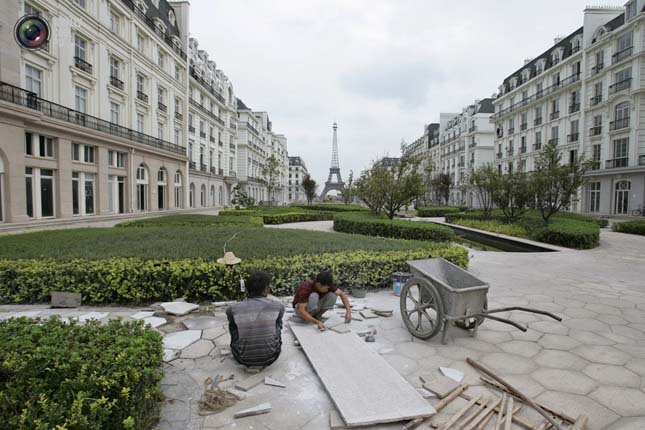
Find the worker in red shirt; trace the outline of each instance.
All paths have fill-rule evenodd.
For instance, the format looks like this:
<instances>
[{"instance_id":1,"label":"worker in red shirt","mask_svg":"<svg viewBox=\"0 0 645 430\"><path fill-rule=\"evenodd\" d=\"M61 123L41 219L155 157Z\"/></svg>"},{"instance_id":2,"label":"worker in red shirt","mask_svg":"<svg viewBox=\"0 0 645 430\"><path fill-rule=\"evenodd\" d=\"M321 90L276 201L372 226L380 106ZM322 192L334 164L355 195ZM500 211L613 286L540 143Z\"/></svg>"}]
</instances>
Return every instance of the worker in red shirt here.
<instances>
[{"instance_id":1,"label":"worker in red shirt","mask_svg":"<svg viewBox=\"0 0 645 430\"><path fill-rule=\"evenodd\" d=\"M315 325L321 330L325 329L324 323L321 320L324 313L328 310L333 308L337 300L337 297L340 297L346 309L345 320L348 324L352 318L350 304L346 293L339 289L334 285L333 278L331 271L326 270L320 272L315 279L311 279L304 282L299 286L294 295L293 304L297 316L306 321Z\"/></svg>"}]
</instances>

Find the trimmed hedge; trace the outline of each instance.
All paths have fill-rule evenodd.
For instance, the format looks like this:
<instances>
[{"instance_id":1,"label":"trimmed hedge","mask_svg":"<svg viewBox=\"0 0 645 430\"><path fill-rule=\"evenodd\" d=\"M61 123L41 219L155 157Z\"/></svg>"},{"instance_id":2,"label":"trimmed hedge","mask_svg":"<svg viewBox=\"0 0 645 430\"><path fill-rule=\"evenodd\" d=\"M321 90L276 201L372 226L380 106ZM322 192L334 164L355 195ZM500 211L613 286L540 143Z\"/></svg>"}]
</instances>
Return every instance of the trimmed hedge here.
<instances>
[{"instance_id":1,"label":"trimmed hedge","mask_svg":"<svg viewBox=\"0 0 645 430\"><path fill-rule=\"evenodd\" d=\"M169 226L176 227L201 227L220 226L224 224L259 226L263 226L263 221L261 217L243 216L220 216L212 215L186 214L184 215L171 215L124 222L116 225L115 227L165 227Z\"/></svg>"},{"instance_id":2,"label":"trimmed hedge","mask_svg":"<svg viewBox=\"0 0 645 430\"><path fill-rule=\"evenodd\" d=\"M548 226L536 229L530 233L530 238L537 241L565 247L580 249L590 249L598 246L600 233L598 225L592 223L561 219L556 222L552 222Z\"/></svg>"},{"instance_id":3,"label":"trimmed hedge","mask_svg":"<svg viewBox=\"0 0 645 430\"><path fill-rule=\"evenodd\" d=\"M166 260L150 260L117 258L96 261L81 259L62 262L50 259L44 260L0 260L0 303L35 303L49 301L51 291L81 292L83 303L94 304L134 304L169 300L185 296L189 301L216 300L227 300L241 297L238 280L256 270L265 270L273 276L271 291L276 295L290 295L303 280L314 275L323 268L332 268L338 286L348 288L359 286L378 288L388 285L394 272L406 270L406 260L436 257L442 257L466 269L468 261L467 250L457 245L441 244L430 244L424 249L393 251L358 251L246 260L234 267L198 259Z\"/></svg>"},{"instance_id":4,"label":"trimmed hedge","mask_svg":"<svg viewBox=\"0 0 645 430\"><path fill-rule=\"evenodd\" d=\"M346 205L344 204L315 204L309 205L299 204L295 204L290 207L296 207L301 209L310 210L328 211L335 212L352 212L369 211L369 209L365 207L359 205L351 204Z\"/></svg>"},{"instance_id":5,"label":"trimmed hedge","mask_svg":"<svg viewBox=\"0 0 645 430\"><path fill-rule=\"evenodd\" d=\"M143 430L153 428L158 419L162 395L158 385L162 377L162 339L158 333L150 329L144 329L142 321L130 322L110 321L106 326L97 321L88 321L83 327L73 322L67 324L55 317L45 320L22 318L0 321L0 425L4 429L24 429Z\"/></svg>"},{"instance_id":6,"label":"trimmed hedge","mask_svg":"<svg viewBox=\"0 0 645 430\"><path fill-rule=\"evenodd\" d=\"M633 221L629 221L617 223L613 223L612 230L618 232L633 234L645 236L645 221L639 220L635 220Z\"/></svg>"},{"instance_id":7,"label":"trimmed hedge","mask_svg":"<svg viewBox=\"0 0 645 430\"><path fill-rule=\"evenodd\" d=\"M220 211L219 215L226 217L236 216L257 217L261 217L264 224L278 224L313 221L330 220L334 219L334 212L310 211L291 208L280 208L280 210L273 210L275 209L266 210L258 208L257 210L226 210Z\"/></svg>"},{"instance_id":8,"label":"trimmed hedge","mask_svg":"<svg viewBox=\"0 0 645 430\"><path fill-rule=\"evenodd\" d=\"M422 206L417 208L417 217L442 217L448 214L453 213L458 213L463 211L460 207L448 206Z\"/></svg>"},{"instance_id":9,"label":"trimmed hedge","mask_svg":"<svg viewBox=\"0 0 645 430\"><path fill-rule=\"evenodd\" d=\"M593 217L581 214L568 212L559 212L551 218L551 221L564 219L594 223L601 228L604 228L608 226L608 220L606 219ZM480 220L487 219L481 210L474 210L472 211L457 213L450 213L446 215L446 222L450 223L457 219L467 219ZM541 216L537 210L531 210L523 215L522 219L528 219L537 221L542 219ZM494 220L505 221L505 217L500 209L493 210L489 219Z\"/></svg>"},{"instance_id":10,"label":"trimmed hedge","mask_svg":"<svg viewBox=\"0 0 645 430\"><path fill-rule=\"evenodd\" d=\"M455 236L454 232L450 228L431 223L402 220L392 220L370 214L356 213L340 213L335 215L334 220L334 230L340 232L393 238L419 240L439 241L449 241L453 240Z\"/></svg>"}]
</instances>

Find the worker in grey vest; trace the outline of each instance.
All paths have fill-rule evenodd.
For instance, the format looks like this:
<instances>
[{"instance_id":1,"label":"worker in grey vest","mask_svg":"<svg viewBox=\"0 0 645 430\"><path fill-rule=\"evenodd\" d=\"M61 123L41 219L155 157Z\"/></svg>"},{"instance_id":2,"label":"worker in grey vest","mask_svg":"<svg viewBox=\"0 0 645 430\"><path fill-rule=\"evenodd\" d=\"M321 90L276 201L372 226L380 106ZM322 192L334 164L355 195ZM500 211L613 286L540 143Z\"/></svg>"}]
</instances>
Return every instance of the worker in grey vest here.
<instances>
[{"instance_id":1,"label":"worker in grey vest","mask_svg":"<svg viewBox=\"0 0 645 430\"><path fill-rule=\"evenodd\" d=\"M282 343L281 336L283 314L285 310L283 304L268 297L271 276L263 271L255 271L245 283L248 298L241 302L233 304L226 310L231 338L231 350L234 357L239 363L249 367L263 367L272 364L280 355Z\"/></svg>"}]
</instances>

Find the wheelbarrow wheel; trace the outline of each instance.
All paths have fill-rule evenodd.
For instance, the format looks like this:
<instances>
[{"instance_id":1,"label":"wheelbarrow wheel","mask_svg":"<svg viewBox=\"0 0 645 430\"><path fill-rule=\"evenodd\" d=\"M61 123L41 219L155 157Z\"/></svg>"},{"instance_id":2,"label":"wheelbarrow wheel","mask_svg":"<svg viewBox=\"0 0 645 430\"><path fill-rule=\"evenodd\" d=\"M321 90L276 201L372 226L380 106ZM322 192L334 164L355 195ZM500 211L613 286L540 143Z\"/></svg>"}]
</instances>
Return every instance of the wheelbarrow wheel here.
<instances>
[{"instance_id":1,"label":"wheelbarrow wheel","mask_svg":"<svg viewBox=\"0 0 645 430\"><path fill-rule=\"evenodd\" d=\"M440 296L437 290L431 283L424 279L413 277L402 287L400 298L400 308L403 321L406 326L412 335L421 339L429 339L436 335L442 327L444 315L443 304Z\"/></svg>"},{"instance_id":2,"label":"wheelbarrow wheel","mask_svg":"<svg viewBox=\"0 0 645 430\"><path fill-rule=\"evenodd\" d=\"M471 318L467 320L456 320L455 323L456 326L466 330L474 329L476 325L482 325L486 319L482 317L475 318ZM486 297L483 307L483 311L486 311L488 308L488 302Z\"/></svg>"}]
</instances>

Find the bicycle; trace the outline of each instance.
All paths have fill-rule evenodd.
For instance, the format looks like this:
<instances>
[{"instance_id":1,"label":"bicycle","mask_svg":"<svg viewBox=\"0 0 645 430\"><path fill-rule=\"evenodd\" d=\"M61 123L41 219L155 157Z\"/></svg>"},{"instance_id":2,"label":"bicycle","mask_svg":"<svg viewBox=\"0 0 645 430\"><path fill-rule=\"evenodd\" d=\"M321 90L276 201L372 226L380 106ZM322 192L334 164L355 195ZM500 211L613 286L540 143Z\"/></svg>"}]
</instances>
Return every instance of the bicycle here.
<instances>
[{"instance_id":1,"label":"bicycle","mask_svg":"<svg viewBox=\"0 0 645 430\"><path fill-rule=\"evenodd\" d=\"M631 214L633 215L631 216L645 216L645 210L644 210L642 205L639 205L638 208L633 210Z\"/></svg>"}]
</instances>

